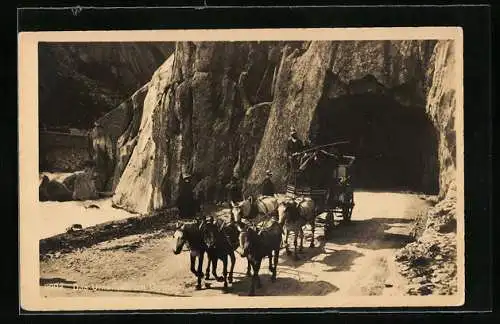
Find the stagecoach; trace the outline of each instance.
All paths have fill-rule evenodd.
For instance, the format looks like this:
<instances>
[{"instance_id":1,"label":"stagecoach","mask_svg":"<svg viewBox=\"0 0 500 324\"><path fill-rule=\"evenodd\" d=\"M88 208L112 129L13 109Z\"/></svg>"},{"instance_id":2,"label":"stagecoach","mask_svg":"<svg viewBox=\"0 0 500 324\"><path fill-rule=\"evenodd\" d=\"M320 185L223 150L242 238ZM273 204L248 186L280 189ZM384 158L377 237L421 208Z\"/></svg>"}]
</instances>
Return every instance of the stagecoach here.
<instances>
[{"instance_id":1,"label":"stagecoach","mask_svg":"<svg viewBox=\"0 0 500 324\"><path fill-rule=\"evenodd\" d=\"M291 170L287 186L287 194L297 196L304 196L312 198L316 204L318 215L326 213L325 222L325 234L328 234L335 224L335 219L340 218L345 222L349 222L351 218L354 205L354 198L351 180L350 169L356 157L340 154L336 146L345 142L338 142L327 145L318 146L296 153L296 164Z\"/></svg>"}]
</instances>

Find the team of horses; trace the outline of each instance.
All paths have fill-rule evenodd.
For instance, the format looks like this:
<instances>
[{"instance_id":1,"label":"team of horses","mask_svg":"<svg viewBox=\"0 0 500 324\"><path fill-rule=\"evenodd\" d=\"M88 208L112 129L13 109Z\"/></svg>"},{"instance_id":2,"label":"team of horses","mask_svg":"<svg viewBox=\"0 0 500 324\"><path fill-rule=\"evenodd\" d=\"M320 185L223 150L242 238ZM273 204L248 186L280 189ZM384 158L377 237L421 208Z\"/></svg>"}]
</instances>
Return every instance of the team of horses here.
<instances>
[{"instance_id":1,"label":"team of horses","mask_svg":"<svg viewBox=\"0 0 500 324\"><path fill-rule=\"evenodd\" d=\"M229 220L217 219L202 219L186 223L178 223L174 233L175 243L174 254L180 254L186 244L190 252L190 269L197 279L196 289L202 289L201 283L203 278L209 281L211 273L217 281L224 283L224 291L228 290L228 284L233 282L233 273L236 261L235 251L248 261L246 275L252 278L249 295L254 296L256 288L261 288L259 273L263 260L267 257L269 261L269 268L272 283L276 280L279 251L283 245L287 254L291 254L288 243L290 233L294 233L294 248L293 255L295 259L300 259L297 252L303 249L304 233L303 229L308 223L312 228L310 247L314 247L315 220L317 213L314 201L308 197L282 197L276 196L251 196L238 203L231 203ZM217 275L217 261L222 261L223 267L222 276ZM203 269L205 254L207 258L207 265L204 274Z\"/></svg>"}]
</instances>

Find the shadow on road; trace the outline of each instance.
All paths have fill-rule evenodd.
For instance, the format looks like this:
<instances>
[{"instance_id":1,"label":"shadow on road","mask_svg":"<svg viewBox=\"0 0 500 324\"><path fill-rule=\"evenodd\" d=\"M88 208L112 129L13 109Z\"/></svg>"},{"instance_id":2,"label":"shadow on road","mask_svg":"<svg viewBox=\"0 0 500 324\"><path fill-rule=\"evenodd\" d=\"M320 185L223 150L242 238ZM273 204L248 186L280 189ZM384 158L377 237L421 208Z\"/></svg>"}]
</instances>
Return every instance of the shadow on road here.
<instances>
[{"instance_id":1,"label":"shadow on road","mask_svg":"<svg viewBox=\"0 0 500 324\"><path fill-rule=\"evenodd\" d=\"M351 221L351 222L334 228L331 233L328 242L340 245L351 244L355 245L356 247L375 250L380 249L395 249L400 248L414 240L409 235L389 233L385 232L393 228L402 228L396 224L407 224L412 222L413 220L396 218L373 218L371 219L356 221ZM391 226L391 224L395 224L395 226Z\"/></svg>"},{"instance_id":2,"label":"shadow on road","mask_svg":"<svg viewBox=\"0 0 500 324\"><path fill-rule=\"evenodd\" d=\"M290 250L291 254L288 256L284 250L280 256L279 266L286 266L290 267L295 268L299 267L305 264L305 263L314 262L312 259L319 255L325 253L323 246L315 247L316 248L304 247L302 252L298 252L299 259L297 260L294 259L294 252L293 244Z\"/></svg>"},{"instance_id":3,"label":"shadow on road","mask_svg":"<svg viewBox=\"0 0 500 324\"><path fill-rule=\"evenodd\" d=\"M351 269L354 260L364 255L364 254L356 251L343 249L345 250L336 250L328 254L324 259L319 262L321 262L330 267L330 268L322 271L329 272L333 272L348 271Z\"/></svg>"},{"instance_id":4,"label":"shadow on road","mask_svg":"<svg viewBox=\"0 0 500 324\"><path fill-rule=\"evenodd\" d=\"M260 276L262 287L256 290L256 295L261 296L323 296L339 290L339 288L326 281L303 281L288 277L282 277L278 276L275 282L271 282L271 278L269 274L264 274ZM243 296L247 296L251 285L251 278L244 278L233 283L233 285L229 288L228 293Z\"/></svg>"}]
</instances>

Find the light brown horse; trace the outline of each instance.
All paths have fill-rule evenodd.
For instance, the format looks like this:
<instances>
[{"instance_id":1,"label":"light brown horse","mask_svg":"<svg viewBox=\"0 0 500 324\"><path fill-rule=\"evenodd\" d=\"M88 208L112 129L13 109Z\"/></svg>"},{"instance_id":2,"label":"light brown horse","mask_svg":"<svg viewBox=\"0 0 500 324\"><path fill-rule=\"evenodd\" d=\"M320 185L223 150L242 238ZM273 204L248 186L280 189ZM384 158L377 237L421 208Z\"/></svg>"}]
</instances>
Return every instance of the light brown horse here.
<instances>
[{"instance_id":1,"label":"light brown horse","mask_svg":"<svg viewBox=\"0 0 500 324\"><path fill-rule=\"evenodd\" d=\"M262 215L266 221L271 217L275 215L277 216L278 200L275 196L259 196L256 198L250 196L242 201L238 203L231 203L231 216L236 223L241 223L243 219L252 221L253 220L257 220Z\"/></svg>"},{"instance_id":2,"label":"light brown horse","mask_svg":"<svg viewBox=\"0 0 500 324\"><path fill-rule=\"evenodd\" d=\"M288 242L289 233L294 232L294 255L295 259L298 259L297 250L297 237L300 237L299 251L302 251L304 235L303 228L305 225L310 224L312 228L312 235L310 247L314 248L315 219L316 217L316 207L314 202L311 198L305 197L298 197L294 198L289 198L280 202L278 207L279 223L282 226L284 234L284 243L287 255L291 253L289 249Z\"/></svg>"}]
</instances>

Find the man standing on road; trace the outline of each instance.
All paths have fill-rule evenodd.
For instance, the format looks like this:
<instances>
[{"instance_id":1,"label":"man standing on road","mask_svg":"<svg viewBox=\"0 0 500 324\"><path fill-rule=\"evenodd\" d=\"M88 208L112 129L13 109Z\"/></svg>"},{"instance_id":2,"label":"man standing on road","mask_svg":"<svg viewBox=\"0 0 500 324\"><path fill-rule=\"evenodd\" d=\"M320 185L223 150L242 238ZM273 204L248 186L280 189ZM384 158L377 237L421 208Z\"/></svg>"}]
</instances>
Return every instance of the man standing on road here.
<instances>
[{"instance_id":1,"label":"man standing on road","mask_svg":"<svg viewBox=\"0 0 500 324\"><path fill-rule=\"evenodd\" d=\"M188 174L184 175L182 180L179 184L179 194L177 199L176 204L179 210L179 214L180 218L194 218L196 211L196 202L194 196L193 190L193 186L191 182L191 176Z\"/></svg>"},{"instance_id":2,"label":"man standing on road","mask_svg":"<svg viewBox=\"0 0 500 324\"><path fill-rule=\"evenodd\" d=\"M261 193L264 196L273 196L275 193L275 188L273 183L271 179L272 175L271 171L269 170L266 171L266 176L262 184Z\"/></svg>"}]
</instances>

